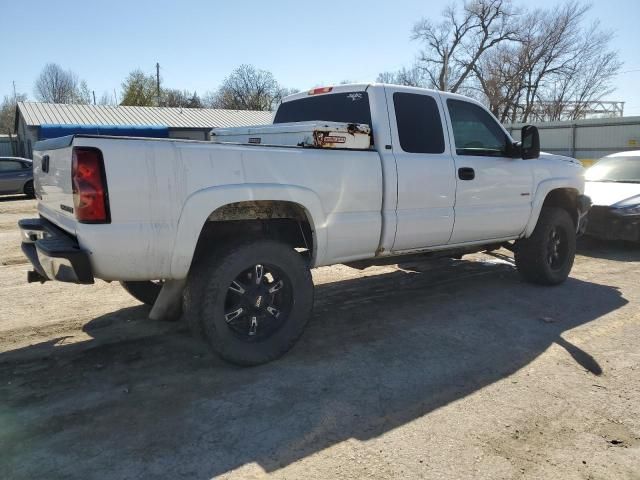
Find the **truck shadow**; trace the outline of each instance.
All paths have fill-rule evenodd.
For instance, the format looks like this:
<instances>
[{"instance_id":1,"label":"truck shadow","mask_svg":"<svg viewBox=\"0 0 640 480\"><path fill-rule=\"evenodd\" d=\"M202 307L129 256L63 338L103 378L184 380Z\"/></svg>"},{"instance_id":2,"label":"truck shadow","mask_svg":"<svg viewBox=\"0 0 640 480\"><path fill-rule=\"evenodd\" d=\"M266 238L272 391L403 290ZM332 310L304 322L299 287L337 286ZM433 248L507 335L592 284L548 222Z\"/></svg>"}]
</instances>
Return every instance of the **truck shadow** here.
<instances>
[{"instance_id":1,"label":"truck shadow","mask_svg":"<svg viewBox=\"0 0 640 480\"><path fill-rule=\"evenodd\" d=\"M21 200L29 200L30 198L25 195L0 195L0 202L7 202Z\"/></svg>"},{"instance_id":2,"label":"truck shadow","mask_svg":"<svg viewBox=\"0 0 640 480\"><path fill-rule=\"evenodd\" d=\"M577 254L585 256L595 258L625 262L630 261L640 261L640 243L605 240L584 236L578 239L577 248Z\"/></svg>"},{"instance_id":3,"label":"truck shadow","mask_svg":"<svg viewBox=\"0 0 640 480\"><path fill-rule=\"evenodd\" d=\"M253 462L271 472L345 440L374 438L521 370L554 343L568 350L567 360L597 376L603 369L587 351L589 345L573 345L560 335L626 305L617 288L571 279L557 288L541 288L522 283L511 265L499 260L488 262L455 261L403 264L402 271L317 285L314 316L303 338L286 357L274 363L249 369L230 366L213 357L203 345L192 339L180 325L158 327L143 319L146 309L136 306L98 318L84 327L96 339L93 348L37 345L39 359L19 360L30 352L13 351L0 355L0 373L12 383L0 386L3 401L0 461L11 478L64 474L66 478L163 476L208 479ZM139 333L147 327L149 336L125 337L128 327ZM120 329L117 337L109 336L112 329Z\"/></svg>"}]
</instances>

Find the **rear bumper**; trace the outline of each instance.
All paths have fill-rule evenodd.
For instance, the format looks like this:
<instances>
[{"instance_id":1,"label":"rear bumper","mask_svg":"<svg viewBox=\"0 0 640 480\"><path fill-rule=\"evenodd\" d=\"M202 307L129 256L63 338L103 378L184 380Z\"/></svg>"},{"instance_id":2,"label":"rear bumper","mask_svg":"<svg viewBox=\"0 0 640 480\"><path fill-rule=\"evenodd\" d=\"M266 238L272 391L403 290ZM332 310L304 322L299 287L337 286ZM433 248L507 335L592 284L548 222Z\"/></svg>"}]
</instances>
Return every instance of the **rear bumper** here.
<instances>
[{"instance_id":1,"label":"rear bumper","mask_svg":"<svg viewBox=\"0 0 640 480\"><path fill-rule=\"evenodd\" d=\"M586 233L588 235L607 240L622 240L635 242L640 241L640 215L621 215L609 207L603 206L594 206L590 211L588 217Z\"/></svg>"},{"instance_id":2,"label":"rear bumper","mask_svg":"<svg viewBox=\"0 0 640 480\"><path fill-rule=\"evenodd\" d=\"M76 239L53 224L42 218L20 220L18 224L22 235L22 251L34 267L34 272L29 273L28 281L40 281L55 280L65 282L84 284L94 284L94 278L88 253L80 248Z\"/></svg>"}]
</instances>

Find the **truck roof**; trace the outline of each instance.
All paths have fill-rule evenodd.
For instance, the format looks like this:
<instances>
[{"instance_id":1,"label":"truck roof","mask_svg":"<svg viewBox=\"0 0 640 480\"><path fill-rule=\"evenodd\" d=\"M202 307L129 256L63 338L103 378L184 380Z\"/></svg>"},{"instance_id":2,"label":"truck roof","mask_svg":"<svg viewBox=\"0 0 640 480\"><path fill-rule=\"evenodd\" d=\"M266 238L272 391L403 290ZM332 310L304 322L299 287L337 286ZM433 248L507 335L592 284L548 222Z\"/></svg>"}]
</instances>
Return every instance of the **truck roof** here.
<instances>
[{"instance_id":1,"label":"truck roof","mask_svg":"<svg viewBox=\"0 0 640 480\"><path fill-rule=\"evenodd\" d=\"M405 90L414 90L423 92L444 93L451 97L459 97L460 99L469 100L467 96L445 92L441 92L433 89L395 84L379 83L374 82L372 83L360 83L320 86L316 87L287 96L282 99L282 103L300 99L307 98L312 95L321 95L341 93L351 92L366 91L371 88L392 87L399 87Z\"/></svg>"}]
</instances>

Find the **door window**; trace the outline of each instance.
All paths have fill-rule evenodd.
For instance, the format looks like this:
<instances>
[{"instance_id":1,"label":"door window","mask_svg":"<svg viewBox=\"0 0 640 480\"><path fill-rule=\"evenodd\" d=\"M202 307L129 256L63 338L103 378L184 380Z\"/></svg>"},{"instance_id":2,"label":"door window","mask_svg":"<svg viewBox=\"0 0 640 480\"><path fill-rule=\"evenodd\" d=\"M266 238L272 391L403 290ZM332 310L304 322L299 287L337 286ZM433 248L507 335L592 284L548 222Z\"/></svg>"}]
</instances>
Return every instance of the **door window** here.
<instances>
[{"instance_id":1,"label":"door window","mask_svg":"<svg viewBox=\"0 0 640 480\"><path fill-rule=\"evenodd\" d=\"M393 95L394 107L399 138L402 150L409 153L425 153L436 154L443 153L445 149L443 132L441 120L436 101L433 97L426 95L397 92Z\"/></svg>"},{"instance_id":2,"label":"door window","mask_svg":"<svg viewBox=\"0 0 640 480\"><path fill-rule=\"evenodd\" d=\"M0 172L7 172L21 170L23 169L23 165L21 162L8 160L0 160Z\"/></svg>"},{"instance_id":3,"label":"door window","mask_svg":"<svg viewBox=\"0 0 640 480\"><path fill-rule=\"evenodd\" d=\"M457 155L506 156L507 139L506 135L492 116L484 109L474 104L464 101L448 99L447 103L455 141Z\"/></svg>"}]
</instances>

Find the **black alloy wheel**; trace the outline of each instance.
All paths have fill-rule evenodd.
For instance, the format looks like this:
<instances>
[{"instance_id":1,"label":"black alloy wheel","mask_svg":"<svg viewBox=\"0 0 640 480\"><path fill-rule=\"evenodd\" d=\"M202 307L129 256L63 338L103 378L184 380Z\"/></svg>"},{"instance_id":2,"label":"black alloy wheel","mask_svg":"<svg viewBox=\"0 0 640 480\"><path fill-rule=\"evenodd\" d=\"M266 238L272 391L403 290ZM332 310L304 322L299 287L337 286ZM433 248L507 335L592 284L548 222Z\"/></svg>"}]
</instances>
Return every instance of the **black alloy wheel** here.
<instances>
[{"instance_id":1,"label":"black alloy wheel","mask_svg":"<svg viewBox=\"0 0 640 480\"><path fill-rule=\"evenodd\" d=\"M274 265L262 264L256 264L240 273L231 283L228 287L225 300L224 317L228 327L238 338L246 342L262 341L277 332L286 322L291 312L293 301L291 281L283 271Z\"/></svg>"}]
</instances>

